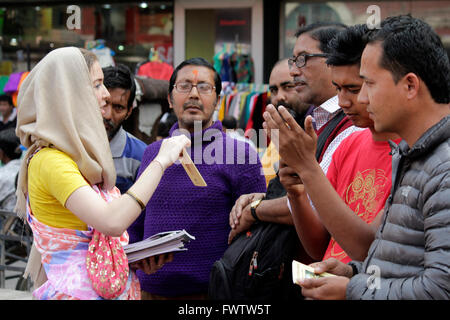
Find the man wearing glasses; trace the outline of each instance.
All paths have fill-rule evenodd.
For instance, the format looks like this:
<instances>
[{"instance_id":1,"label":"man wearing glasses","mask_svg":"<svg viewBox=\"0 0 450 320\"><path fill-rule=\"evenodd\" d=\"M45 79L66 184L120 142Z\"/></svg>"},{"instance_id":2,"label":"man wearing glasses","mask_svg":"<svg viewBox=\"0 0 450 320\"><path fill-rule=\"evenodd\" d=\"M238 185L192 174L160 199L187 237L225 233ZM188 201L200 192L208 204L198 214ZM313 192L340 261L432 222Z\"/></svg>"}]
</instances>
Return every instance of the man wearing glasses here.
<instances>
[{"instance_id":1,"label":"man wearing glasses","mask_svg":"<svg viewBox=\"0 0 450 320\"><path fill-rule=\"evenodd\" d=\"M318 136L322 136L317 145L317 152L316 156L324 173L326 174L334 152L342 140L352 133L360 129L354 126L339 106L335 87L332 83L331 70L326 64L327 44L334 36L346 27L340 23L315 23L301 28L296 33L297 40L293 52L293 57L288 59L289 71L298 92L298 97L304 104L313 105L312 115L315 122L315 128ZM289 203L286 196L274 199L264 199L264 195L248 193L239 198L230 214L230 222L232 229L229 241L237 234L250 228L255 219L249 215L244 213L249 211L244 209L249 206L254 207L254 212L259 220L267 222L293 224L289 209Z\"/></svg>"},{"instance_id":2,"label":"man wearing glasses","mask_svg":"<svg viewBox=\"0 0 450 320\"><path fill-rule=\"evenodd\" d=\"M143 273L138 273L141 286L143 299L203 299L207 297L209 273L213 263L221 258L227 246L227 240L230 229L228 222L229 212L240 195L249 192L266 192L265 177L261 174L262 168L256 152L246 143L228 136L223 132L221 121L213 121L213 114L218 105L221 88L221 80L219 75L207 61L201 58L194 58L182 62L174 71L170 79L168 101L178 120L170 131L170 135L185 134L193 141L191 147L187 150L208 186L204 187L194 186L181 165L174 165L166 170L146 209L129 229L130 243L142 240L156 233L171 230L184 229L197 238L187 245L188 251L175 253L172 263L164 265L157 277L148 276ZM144 154L138 176L144 170L157 154L162 140L149 145Z\"/></svg>"},{"instance_id":3,"label":"man wearing glasses","mask_svg":"<svg viewBox=\"0 0 450 320\"><path fill-rule=\"evenodd\" d=\"M297 39L293 52L293 57L288 60L289 72L298 93L298 99L304 104L313 106L312 115L315 120L315 128L319 139L317 146L316 158L325 174L326 174L334 152L341 142L352 133L360 129L352 125L350 119L346 117L339 105L336 89L332 83L332 77L331 70L326 64L328 42L338 33L346 28L343 24L335 23L316 23L300 28L296 34ZM293 225L293 220L289 209L290 204L286 196L281 196L273 198L271 192L265 194L249 193L240 197L230 213L230 224L232 228L229 238L229 243L238 234L250 228L257 219L266 222ZM297 260L304 260L305 264L311 259L299 250Z\"/></svg>"},{"instance_id":4,"label":"man wearing glasses","mask_svg":"<svg viewBox=\"0 0 450 320\"><path fill-rule=\"evenodd\" d=\"M332 83L332 79L331 68L326 64L327 50L328 43L334 36L338 32L343 30L345 26L338 23L315 23L299 29L296 34L297 39L293 51L293 57L288 60L290 70L290 74L294 79L301 100L315 106L312 114L318 135L327 130L332 119L341 119L337 127L350 122L345 116L338 104L338 99L335 88ZM326 174L332 155L341 141L351 133L357 130L355 126L350 126L337 135L331 136L326 143L327 146L319 157L319 161L323 170Z\"/></svg>"}]
</instances>

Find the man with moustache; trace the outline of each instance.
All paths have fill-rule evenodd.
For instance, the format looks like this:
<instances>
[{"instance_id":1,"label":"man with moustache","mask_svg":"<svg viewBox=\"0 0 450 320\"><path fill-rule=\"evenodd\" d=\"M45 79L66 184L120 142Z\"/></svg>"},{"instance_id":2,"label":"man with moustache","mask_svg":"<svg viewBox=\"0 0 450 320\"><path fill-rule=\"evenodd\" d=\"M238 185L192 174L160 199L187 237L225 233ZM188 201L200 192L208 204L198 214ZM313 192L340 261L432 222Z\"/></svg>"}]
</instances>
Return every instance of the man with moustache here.
<instances>
[{"instance_id":1,"label":"man with moustache","mask_svg":"<svg viewBox=\"0 0 450 320\"><path fill-rule=\"evenodd\" d=\"M240 251L242 247L247 247L241 244L249 239L248 233L258 237L264 234L269 234L266 230L270 229L272 234L276 234L278 239L284 239L282 245L287 257L293 255L298 259L307 262L312 262L303 253L298 243L295 228L290 224L260 224L251 229L246 233L235 232L240 228L231 231L229 237L230 246L225 253L221 261L237 261L241 258L232 258L237 255L245 257L246 253ZM284 105L300 124L302 124L308 111L311 112L312 108L301 101L294 82L289 73L288 59L281 59L273 67L269 79L270 102L277 106ZM240 199L255 197L264 197L266 203L284 196L286 192L276 172L280 157L272 140L261 160L268 188L266 193L256 193L243 195ZM267 272L265 278L259 280L266 293L261 293L260 299L284 299L301 298L300 289L292 283L289 275L290 271L290 261L280 274L275 271L278 279L267 279ZM246 297L244 299L255 299L249 292L253 290L247 287L244 293L241 286L236 283L229 283L232 297L224 296L223 279L216 266L211 273L210 298L217 299ZM249 205L242 209L242 216L245 221L255 221L253 208ZM274 239L267 236L261 239L257 238L253 240L264 246L272 246ZM273 270L284 262L270 259L273 266L265 266ZM233 225L233 214L237 207L238 201L230 213L230 225ZM273 210L281 210L282 213L288 211L284 201L284 207L274 207ZM265 252L261 252L260 259L268 261L264 256ZM243 264L251 264L250 259L247 263L244 259ZM264 273L266 269L262 269L257 272ZM231 243L233 238L237 238L235 242ZM243 221L241 226L246 225Z\"/></svg>"},{"instance_id":2,"label":"man with moustache","mask_svg":"<svg viewBox=\"0 0 450 320\"><path fill-rule=\"evenodd\" d=\"M134 182L146 147L146 144L122 128L122 123L132 115L136 88L134 79L129 69L125 65L119 64L116 66L111 66L102 69L104 74L104 84L110 94L110 98L107 103L103 108L102 114L109 141L117 176L116 181L116 185L122 193L125 193Z\"/></svg>"},{"instance_id":3,"label":"man with moustache","mask_svg":"<svg viewBox=\"0 0 450 320\"><path fill-rule=\"evenodd\" d=\"M280 152L284 163L289 164L280 169L280 180L287 189L297 233L307 253L316 260L325 260L331 257L346 263L352 259L363 260L366 256L382 217L382 210L391 188L391 161L389 140L400 142L399 136L389 132L377 132L374 128L374 124L366 110L367 104L356 101L363 83L359 75L360 61L366 42L366 36L369 30L366 25L355 25L337 34L329 43L327 63L331 68L333 84L338 91L339 105L355 126L366 129L352 134L341 143L335 152L326 176L316 160L314 147L316 138L311 125L306 132L311 135L311 139L304 139L304 132L282 108L279 110L284 119L280 118L274 108L269 108L265 116L267 128L280 130ZM283 124L284 120L289 123L290 130ZM310 200L315 207L310 206Z\"/></svg>"},{"instance_id":4,"label":"man with moustache","mask_svg":"<svg viewBox=\"0 0 450 320\"><path fill-rule=\"evenodd\" d=\"M178 120L170 130L170 136L185 134L192 140L191 147L187 150L207 185L203 187L194 186L182 166L176 164L166 170L146 209L128 230L131 243L142 240L156 233L171 230L184 229L197 238L187 245L189 251L176 253L171 264L167 264L158 271L159 275L153 276L138 272L143 299L163 300L168 299L205 299L207 294L210 270L214 262L221 258L227 246L227 237L229 233L228 215L235 201L245 192L265 192L266 188L264 177L261 173L261 165L256 151L245 142L234 139L223 132L221 121L213 121L213 115L218 105L218 98L221 91L221 79L212 65L202 58L195 58L184 61L176 67L170 79L168 101ZM144 154L139 173L146 168L156 155L163 141L159 140L149 145Z\"/></svg>"},{"instance_id":5,"label":"man with moustache","mask_svg":"<svg viewBox=\"0 0 450 320\"><path fill-rule=\"evenodd\" d=\"M326 173L334 152L342 140L355 131L358 130L345 115L339 106L335 88L332 84L331 77L331 69L325 64L327 43L337 34L345 28L343 24L329 23L316 23L300 28L296 34L297 38L293 53L295 57L288 60L290 79L295 85L298 92L297 96L303 106L312 105L310 112L315 121L315 129L320 137L317 149L316 156L322 169ZM268 199L266 194L247 194L240 197L230 213L230 224L232 228L229 237L229 243L238 234L250 228L257 219L262 221L293 225L293 221L289 209L285 189L283 194L279 195L274 198Z\"/></svg>"},{"instance_id":6,"label":"man with moustache","mask_svg":"<svg viewBox=\"0 0 450 320\"><path fill-rule=\"evenodd\" d=\"M303 114L295 119L300 125L304 123L305 116L311 114L317 118L316 125L317 132L320 137L315 155L321 166L322 170L326 172L334 152L341 141L357 129L344 114L337 103L336 91L331 82L331 71L325 63L327 43L345 26L331 23L318 23L301 28L297 34L297 40L294 50L295 57L288 59L284 71L284 75L280 77L272 76L269 84L275 89L274 85L288 84L287 89L295 88L297 99L301 102ZM230 213L230 224L232 228L229 237L229 244L239 234L240 238L244 236L243 231L250 230L255 222L267 222L259 228L275 228L279 234L287 235L283 253L287 260L280 261L273 268L280 268L281 272L277 279L268 279L265 287L272 287L275 295L288 297L290 299L302 299L301 295L290 280L288 285L284 280L290 274L292 258L307 264L315 260L307 253L298 239L290 211L285 189L281 184L278 175L270 181L267 193L246 194L240 197ZM280 97L282 99L271 101L281 107L284 99ZM270 243L274 239L264 238L258 243ZM272 141L277 139L272 136ZM273 283L278 283L274 287Z\"/></svg>"},{"instance_id":7,"label":"man with moustache","mask_svg":"<svg viewBox=\"0 0 450 320\"><path fill-rule=\"evenodd\" d=\"M270 103L277 107L281 105L285 106L296 119L298 123L303 124L305 113L310 114L306 111L311 111L313 107L308 104L302 102L299 97L299 93L297 92L295 83L289 73L288 59L279 60L273 67L269 79ZM270 143L262 156L261 161L266 179L268 185L271 179L276 178L279 164L279 155L273 143Z\"/></svg>"},{"instance_id":8,"label":"man with moustache","mask_svg":"<svg viewBox=\"0 0 450 320\"><path fill-rule=\"evenodd\" d=\"M232 230L229 239L229 243L233 239L235 235L251 226L254 219L251 215L251 210L250 203L259 199L274 199L282 197L287 193L280 182L277 174L280 157L275 146L272 141L268 147L261 160L268 189L266 193L252 194L243 195L236 204L230 214L230 225L237 228ZM273 67L269 79L270 103L278 107L282 105L288 108L289 112L294 115L299 124L303 125L304 120L307 114L310 114L313 107L303 102L300 98L293 79L290 75L288 63L288 59L281 59ZM287 207L274 205L272 209L280 209L282 212L287 211ZM233 222L240 219L234 215L238 213L241 218L241 227L237 227L237 225ZM246 207L242 204L246 202Z\"/></svg>"}]
</instances>

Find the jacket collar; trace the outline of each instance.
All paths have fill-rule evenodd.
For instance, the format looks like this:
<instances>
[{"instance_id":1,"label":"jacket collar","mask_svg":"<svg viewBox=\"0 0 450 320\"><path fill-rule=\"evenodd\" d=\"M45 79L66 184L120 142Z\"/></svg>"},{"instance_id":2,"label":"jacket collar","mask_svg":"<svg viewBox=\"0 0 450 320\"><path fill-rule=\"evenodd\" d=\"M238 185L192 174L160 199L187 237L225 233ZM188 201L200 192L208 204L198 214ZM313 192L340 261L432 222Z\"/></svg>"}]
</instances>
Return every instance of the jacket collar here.
<instances>
[{"instance_id":1,"label":"jacket collar","mask_svg":"<svg viewBox=\"0 0 450 320\"><path fill-rule=\"evenodd\" d=\"M444 141L450 138L450 116L446 116L433 126L426 131L416 142L410 149L408 145L403 139L399 144L398 147L398 152L403 156L410 158L415 158L419 157Z\"/></svg>"}]
</instances>

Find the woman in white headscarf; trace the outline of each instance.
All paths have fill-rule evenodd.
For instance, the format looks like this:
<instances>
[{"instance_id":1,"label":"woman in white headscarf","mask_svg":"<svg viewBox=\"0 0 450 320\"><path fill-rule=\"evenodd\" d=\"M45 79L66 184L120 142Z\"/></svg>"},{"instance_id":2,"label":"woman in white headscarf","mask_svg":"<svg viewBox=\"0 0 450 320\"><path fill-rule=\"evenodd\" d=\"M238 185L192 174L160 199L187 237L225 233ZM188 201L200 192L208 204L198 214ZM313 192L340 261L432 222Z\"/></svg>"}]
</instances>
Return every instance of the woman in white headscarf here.
<instances>
[{"instance_id":1,"label":"woman in white headscarf","mask_svg":"<svg viewBox=\"0 0 450 320\"><path fill-rule=\"evenodd\" d=\"M98 299L96 292L89 287L85 262L74 256L81 254L86 256L87 248L82 251L74 251L82 246L76 241L86 242L83 237L89 236L89 231L93 228L106 235L117 237L126 235L126 229L137 218L155 190L165 169L178 159L183 148L189 146L190 142L184 135L169 139L162 144L159 154L129 190L128 194L120 195L115 185L116 174L101 113L110 95L103 84L103 74L100 65L92 53L73 47L54 49L36 65L21 86L18 98L17 134L27 150L19 175L16 210L19 216L26 217L33 230L34 242L26 273L30 273L35 284L34 297L40 299ZM131 271L127 287L120 299L140 299L139 284ZM148 272L155 272L155 266L144 263L140 266ZM56 267L51 264L61 260L65 261Z\"/></svg>"}]
</instances>

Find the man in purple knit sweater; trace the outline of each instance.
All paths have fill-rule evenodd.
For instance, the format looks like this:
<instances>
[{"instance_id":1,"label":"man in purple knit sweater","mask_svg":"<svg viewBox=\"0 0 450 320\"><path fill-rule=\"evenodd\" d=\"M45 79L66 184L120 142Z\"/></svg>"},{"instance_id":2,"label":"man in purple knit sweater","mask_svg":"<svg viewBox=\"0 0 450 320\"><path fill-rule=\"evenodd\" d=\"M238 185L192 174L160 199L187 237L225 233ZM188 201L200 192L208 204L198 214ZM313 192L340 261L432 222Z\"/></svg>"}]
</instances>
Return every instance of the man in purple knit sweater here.
<instances>
[{"instance_id":1,"label":"man in purple knit sweater","mask_svg":"<svg viewBox=\"0 0 450 320\"><path fill-rule=\"evenodd\" d=\"M191 138L192 144L188 151L206 183L208 187L195 187L180 164L175 164L166 170L146 209L128 230L131 242L139 241L159 232L184 229L197 238L186 245L189 251L176 253L172 262L164 265L157 273L150 275L138 272L142 293L142 299L203 299L207 297L209 274L213 263L221 258L227 247L227 240L230 229L228 221L229 213L236 200L243 194L266 191L266 185L260 162L256 153L247 143L233 139L224 133L220 121L212 122L213 113L218 106L218 98L221 91L221 79L211 64L201 58L194 58L182 62L174 71L170 79L168 100L176 115L178 120L170 131L170 136L184 134ZM145 169L157 154L162 141L158 141L149 145L144 154L138 176Z\"/></svg>"}]
</instances>

